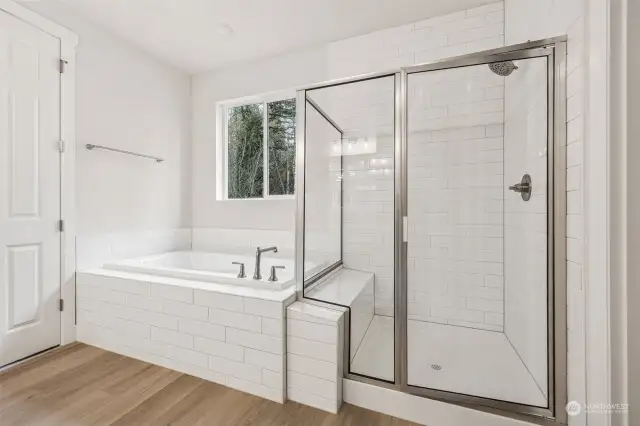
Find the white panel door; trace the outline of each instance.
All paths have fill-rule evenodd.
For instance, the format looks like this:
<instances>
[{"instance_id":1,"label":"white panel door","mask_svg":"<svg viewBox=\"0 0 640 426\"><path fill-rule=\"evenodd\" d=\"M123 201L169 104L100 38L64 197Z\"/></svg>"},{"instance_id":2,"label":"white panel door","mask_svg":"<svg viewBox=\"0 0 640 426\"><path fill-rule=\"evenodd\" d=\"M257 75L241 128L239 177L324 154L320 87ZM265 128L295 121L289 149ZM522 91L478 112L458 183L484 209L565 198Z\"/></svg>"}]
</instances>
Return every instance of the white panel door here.
<instances>
[{"instance_id":1,"label":"white panel door","mask_svg":"<svg viewBox=\"0 0 640 426\"><path fill-rule=\"evenodd\" d=\"M56 345L60 344L60 235L57 224L60 217L60 154L58 148L60 133L60 76L59 72L60 40L0 10L0 366L10 363Z\"/></svg>"}]
</instances>

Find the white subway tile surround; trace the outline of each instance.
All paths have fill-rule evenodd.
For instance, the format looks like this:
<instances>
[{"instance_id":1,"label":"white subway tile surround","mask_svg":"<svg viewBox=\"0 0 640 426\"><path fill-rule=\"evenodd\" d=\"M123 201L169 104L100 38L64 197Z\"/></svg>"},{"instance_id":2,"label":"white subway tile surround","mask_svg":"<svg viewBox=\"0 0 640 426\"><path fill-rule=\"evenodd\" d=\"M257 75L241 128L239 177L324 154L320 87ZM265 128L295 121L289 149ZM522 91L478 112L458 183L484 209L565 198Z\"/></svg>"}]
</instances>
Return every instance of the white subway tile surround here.
<instances>
[{"instance_id":1,"label":"white subway tile surround","mask_svg":"<svg viewBox=\"0 0 640 426\"><path fill-rule=\"evenodd\" d=\"M295 299L292 291L271 292L271 300L228 294L206 289L208 284L126 273L98 272L77 273L78 298L77 303L78 316L77 333L79 341L219 383L278 402L285 402L284 374L285 368L285 307Z\"/></svg>"},{"instance_id":2,"label":"white subway tile surround","mask_svg":"<svg viewBox=\"0 0 640 426\"><path fill-rule=\"evenodd\" d=\"M287 395L288 399L334 413L338 412L342 403L342 380L343 338L344 328L343 313L339 311L299 302L295 302L287 308Z\"/></svg>"},{"instance_id":3,"label":"white subway tile surround","mask_svg":"<svg viewBox=\"0 0 640 426\"><path fill-rule=\"evenodd\" d=\"M493 317L504 312L503 282L503 191L504 157L503 142L505 78L495 75L484 65L409 75L408 89L408 186L408 314L411 319L503 332L503 321L496 321ZM488 281L494 287L486 287Z\"/></svg>"},{"instance_id":4,"label":"white subway tile surround","mask_svg":"<svg viewBox=\"0 0 640 426\"><path fill-rule=\"evenodd\" d=\"M305 297L320 301L328 302L349 308L350 314L349 326L350 338L349 349L352 362L360 346L374 316L374 274L344 268L340 269L305 291ZM289 310L288 318L297 319L296 312ZM392 337L386 344L393 346Z\"/></svg>"},{"instance_id":5,"label":"white subway tile surround","mask_svg":"<svg viewBox=\"0 0 640 426\"><path fill-rule=\"evenodd\" d=\"M178 250L187 250L191 248L192 230L188 228L176 229L137 231L87 236L78 236L76 239L77 269L82 270L100 267L106 262L155 254Z\"/></svg>"},{"instance_id":6,"label":"white subway tile surround","mask_svg":"<svg viewBox=\"0 0 640 426\"><path fill-rule=\"evenodd\" d=\"M198 251L214 251L222 249L237 251L244 251L254 249L259 246L267 246L276 245L278 249L286 252L290 252L294 250L295 238L294 232L290 231L255 229L235 229L203 228L194 228L193 231L192 249Z\"/></svg>"},{"instance_id":7,"label":"white subway tile surround","mask_svg":"<svg viewBox=\"0 0 640 426\"><path fill-rule=\"evenodd\" d=\"M508 45L565 34L568 36L567 51L567 174L579 174L584 173L584 122L583 118L585 109L585 21L587 13L586 1L578 0L570 0L555 2L548 0L533 2L526 0L505 0L506 41ZM567 181L567 256L568 384L568 400L587 402L585 367L586 363L585 344L585 298L582 253L584 249L583 224L583 201L584 194L581 188ZM569 426L587 425L587 416L584 411L577 415L569 417ZM580 171L572 171L573 167L579 167Z\"/></svg>"},{"instance_id":8,"label":"white subway tile surround","mask_svg":"<svg viewBox=\"0 0 640 426\"><path fill-rule=\"evenodd\" d=\"M480 194L477 187L482 185L499 192L502 184L502 157L504 80L486 73L481 78L448 71L442 74L448 81L418 84L408 93L415 107L413 118L420 117L410 129L417 151L412 151L409 164L415 191L430 190L429 208L460 212L457 223L464 224L470 213L444 201L443 188L459 188L459 203L472 192L476 199L492 194ZM344 130L346 139L356 140L366 138L376 146L371 154L344 155L343 261L348 268L375 273L375 315L393 316L394 278L393 252L394 248L393 85L374 80L340 88L329 100L316 99ZM409 225L416 231L410 250L410 276L417 265L423 269L440 261L450 253L466 263L455 277L450 277L448 288L437 287L443 280L428 280L429 285L409 286L409 313L412 318L501 331L503 326L490 320L492 314L501 313L499 308L470 312L464 300L475 297L501 301L502 275L500 204L496 201L481 210L481 218L488 226L481 228L471 226L451 228L452 221L438 211L428 212L431 236L423 239L418 238L427 233L425 216ZM498 2L487 5L329 44L330 69L335 77L389 69L504 46L504 3ZM460 149L456 152L459 164L447 164L447 174L442 173L447 150L454 145ZM484 278L492 283L495 289L483 293L465 292L469 286L484 286ZM479 262L490 267L480 272L477 267ZM463 188L470 179L475 188ZM472 90L467 90L466 82L474 83Z\"/></svg>"}]
</instances>

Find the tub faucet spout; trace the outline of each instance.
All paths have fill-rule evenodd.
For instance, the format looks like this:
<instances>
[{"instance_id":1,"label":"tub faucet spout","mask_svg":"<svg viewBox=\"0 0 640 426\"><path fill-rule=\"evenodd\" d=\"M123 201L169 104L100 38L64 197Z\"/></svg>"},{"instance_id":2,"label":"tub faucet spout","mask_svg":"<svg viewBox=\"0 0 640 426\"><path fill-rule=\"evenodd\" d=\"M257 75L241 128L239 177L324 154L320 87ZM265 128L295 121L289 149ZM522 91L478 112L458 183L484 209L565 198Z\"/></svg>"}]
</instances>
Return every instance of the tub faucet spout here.
<instances>
[{"instance_id":1,"label":"tub faucet spout","mask_svg":"<svg viewBox=\"0 0 640 426\"><path fill-rule=\"evenodd\" d=\"M272 246L262 249L259 247L257 248L256 253L255 266L255 270L253 278L255 280L260 280L262 279L260 267L262 253L269 252L273 251L275 253L279 252L276 246Z\"/></svg>"}]
</instances>

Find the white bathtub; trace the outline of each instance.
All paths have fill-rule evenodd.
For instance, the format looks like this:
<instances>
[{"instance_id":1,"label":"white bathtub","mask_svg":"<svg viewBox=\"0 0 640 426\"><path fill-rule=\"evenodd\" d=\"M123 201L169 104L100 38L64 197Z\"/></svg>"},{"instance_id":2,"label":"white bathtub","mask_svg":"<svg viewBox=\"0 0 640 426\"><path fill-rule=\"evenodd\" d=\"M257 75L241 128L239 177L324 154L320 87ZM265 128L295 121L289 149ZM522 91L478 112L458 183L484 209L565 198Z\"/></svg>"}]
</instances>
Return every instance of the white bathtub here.
<instances>
[{"instance_id":1,"label":"white bathtub","mask_svg":"<svg viewBox=\"0 0 640 426\"><path fill-rule=\"evenodd\" d=\"M104 269L199 281L211 282L222 284L278 290L287 288L294 284L294 260L271 253L265 253L261 260L262 280L254 280L255 256L207 252L187 251L175 251L156 255L110 262L104 264ZM285 269L277 269L277 282L269 282L270 270L273 265L285 266ZM231 262L244 262L246 270L246 278L237 278L239 267Z\"/></svg>"}]
</instances>

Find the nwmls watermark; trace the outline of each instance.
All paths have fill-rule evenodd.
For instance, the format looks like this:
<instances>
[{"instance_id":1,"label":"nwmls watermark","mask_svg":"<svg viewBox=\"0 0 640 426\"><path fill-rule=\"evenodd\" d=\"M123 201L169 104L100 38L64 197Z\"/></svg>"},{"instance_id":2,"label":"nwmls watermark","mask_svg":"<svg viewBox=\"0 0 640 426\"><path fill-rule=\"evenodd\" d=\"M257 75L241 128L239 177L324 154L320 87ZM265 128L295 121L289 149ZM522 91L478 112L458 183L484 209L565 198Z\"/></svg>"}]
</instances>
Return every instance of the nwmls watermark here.
<instances>
[{"instance_id":1,"label":"nwmls watermark","mask_svg":"<svg viewBox=\"0 0 640 426\"><path fill-rule=\"evenodd\" d=\"M595 403L583 405L576 401L570 401L566 407L566 411L569 416L578 416L583 410L585 413L604 414L608 414L623 413L628 412L628 404L613 404Z\"/></svg>"}]
</instances>

